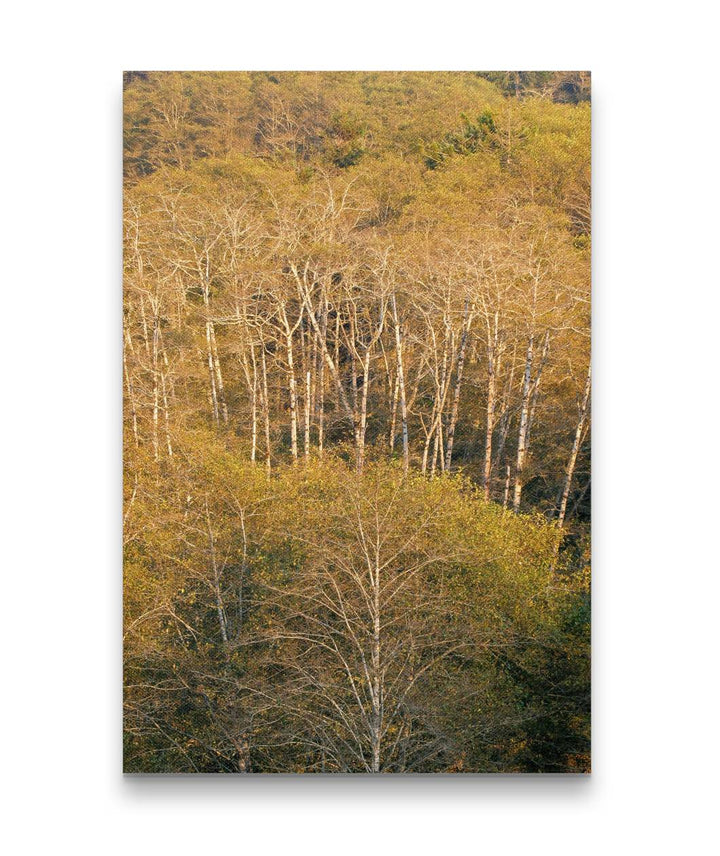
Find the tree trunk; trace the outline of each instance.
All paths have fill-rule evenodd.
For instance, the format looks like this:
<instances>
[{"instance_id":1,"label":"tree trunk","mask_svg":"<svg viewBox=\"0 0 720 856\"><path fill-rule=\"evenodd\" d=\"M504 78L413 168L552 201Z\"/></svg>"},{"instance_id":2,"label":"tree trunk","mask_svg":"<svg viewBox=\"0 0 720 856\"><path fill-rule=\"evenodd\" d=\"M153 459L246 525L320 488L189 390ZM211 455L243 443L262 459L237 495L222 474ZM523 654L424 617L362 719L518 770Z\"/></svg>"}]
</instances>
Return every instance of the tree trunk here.
<instances>
[{"instance_id":1,"label":"tree trunk","mask_svg":"<svg viewBox=\"0 0 720 856\"><path fill-rule=\"evenodd\" d=\"M350 339L347 343L351 358L351 381L353 409L354 414L358 414L358 380L356 356L355 352L356 346L356 334L353 313L351 312L349 316L350 320Z\"/></svg>"},{"instance_id":2,"label":"tree trunk","mask_svg":"<svg viewBox=\"0 0 720 856\"><path fill-rule=\"evenodd\" d=\"M561 530L564 523L569 495L578 454L587 418L591 387L591 367L589 367L573 443L570 458L568 463L564 485L562 492L558 514L558 525Z\"/></svg>"},{"instance_id":3,"label":"tree trunk","mask_svg":"<svg viewBox=\"0 0 720 856\"><path fill-rule=\"evenodd\" d=\"M214 364L211 334L211 326L209 320L206 320L206 327L207 356L210 381L211 401L214 423L219 426L219 413Z\"/></svg>"},{"instance_id":4,"label":"tree trunk","mask_svg":"<svg viewBox=\"0 0 720 856\"><path fill-rule=\"evenodd\" d=\"M210 334L210 339L213 352L213 359L217 383L217 387L218 399L224 423L228 424L228 412L220 363L213 323L211 319L209 322Z\"/></svg>"},{"instance_id":5,"label":"tree trunk","mask_svg":"<svg viewBox=\"0 0 720 856\"><path fill-rule=\"evenodd\" d=\"M255 463L257 456L257 434L258 388L257 363L254 344L250 343L250 348L252 368L251 374L247 362L247 356L243 354L242 364L251 396L251 462Z\"/></svg>"},{"instance_id":6,"label":"tree trunk","mask_svg":"<svg viewBox=\"0 0 720 856\"><path fill-rule=\"evenodd\" d=\"M205 314L207 356L210 378L212 411L215 423L219 427L220 417L220 410L222 409L224 420L227 424L227 408L224 398L224 391L217 353L213 323L210 308L210 262L209 251L205 251L205 265L196 254L196 262L203 298L203 303Z\"/></svg>"},{"instance_id":7,"label":"tree trunk","mask_svg":"<svg viewBox=\"0 0 720 856\"><path fill-rule=\"evenodd\" d=\"M514 383L516 347L513 350L508 379L503 397L502 412L499 422L498 439L495 459L498 463L502 460L510 425L510 420L512 405L512 395Z\"/></svg>"},{"instance_id":8,"label":"tree trunk","mask_svg":"<svg viewBox=\"0 0 720 856\"><path fill-rule=\"evenodd\" d=\"M298 432L297 419L297 403L296 380L294 371L293 354L293 346L292 335L288 333L286 337L287 358L288 362L289 380L290 413L291 421L291 453L294 461L298 460L298 451L297 436Z\"/></svg>"},{"instance_id":9,"label":"tree trunk","mask_svg":"<svg viewBox=\"0 0 720 856\"><path fill-rule=\"evenodd\" d=\"M402 429L403 457L403 471L407 475L409 467L409 444L408 431L407 408L402 349L402 338L400 325L397 312L396 297L393 292L392 299L392 306L395 334L397 361L397 372L400 406Z\"/></svg>"},{"instance_id":10,"label":"tree trunk","mask_svg":"<svg viewBox=\"0 0 720 856\"><path fill-rule=\"evenodd\" d=\"M494 427L495 407L495 378L494 355L488 354L488 393L486 415L486 425L484 454L483 477L483 487L485 499L490 499L492 459L492 443Z\"/></svg>"},{"instance_id":11,"label":"tree trunk","mask_svg":"<svg viewBox=\"0 0 720 856\"><path fill-rule=\"evenodd\" d=\"M381 681L382 676L381 667L381 627L380 604L380 570L376 561L373 577L373 629L371 655L372 670L371 697L371 736L372 758L371 769L373 773L379 773L381 758L381 744L383 708Z\"/></svg>"},{"instance_id":12,"label":"tree trunk","mask_svg":"<svg viewBox=\"0 0 720 856\"><path fill-rule=\"evenodd\" d=\"M311 393L311 370L308 368L306 372L304 412L305 421L304 428L304 456L306 460L309 458L310 450L310 433Z\"/></svg>"},{"instance_id":13,"label":"tree trunk","mask_svg":"<svg viewBox=\"0 0 720 856\"><path fill-rule=\"evenodd\" d=\"M458 358L456 380L451 413L450 420L448 427L447 446L445 466L448 472L451 468L452 457L455 431L458 417L460 396L467 342L469 337L470 328L472 317L469 311L469 302L466 300L465 309L465 318L462 333Z\"/></svg>"},{"instance_id":14,"label":"tree trunk","mask_svg":"<svg viewBox=\"0 0 720 856\"><path fill-rule=\"evenodd\" d=\"M362 472L364 464L366 430L367 426L367 404L370 373L370 348L368 347L363 364L364 378L363 388L361 397L359 427L358 438L358 472Z\"/></svg>"},{"instance_id":15,"label":"tree trunk","mask_svg":"<svg viewBox=\"0 0 720 856\"><path fill-rule=\"evenodd\" d=\"M324 410L325 378L325 361L322 355L323 342L326 342L327 334L327 312L328 314L327 299L323 304L322 322L319 337L321 341L319 344L319 365L317 371L317 411L318 433L318 454L322 459L324 440Z\"/></svg>"},{"instance_id":16,"label":"tree trunk","mask_svg":"<svg viewBox=\"0 0 720 856\"><path fill-rule=\"evenodd\" d=\"M495 311L492 331L488 319L487 328L488 339L487 348L488 374L488 390L486 418L485 450L484 454L483 483L484 495L486 500L490 500L492 463L492 444L495 421L496 397L496 365L498 353L498 332L499 314Z\"/></svg>"},{"instance_id":17,"label":"tree trunk","mask_svg":"<svg viewBox=\"0 0 720 856\"><path fill-rule=\"evenodd\" d=\"M213 576L214 591L216 602L216 609L223 643L227 644L228 638L227 620L222 597L220 571L218 567L215 551L214 537L211 525L207 497L205 500L205 509L208 537L209 551Z\"/></svg>"},{"instance_id":18,"label":"tree trunk","mask_svg":"<svg viewBox=\"0 0 720 856\"><path fill-rule=\"evenodd\" d=\"M261 402L263 413L265 440L266 466L269 476L271 469L271 445L270 420L266 358L264 341L261 340L260 344L261 352L262 380L261 395Z\"/></svg>"},{"instance_id":19,"label":"tree trunk","mask_svg":"<svg viewBox=\"0 0 720 856\"><path fill-rule=\"evenodd\" d=\"M127 361L125 344L125 340L129 340L129 334L126 329L123 344L123 365L127 391L128 399L128 403L130 407L134 441L136 447L139 447L139 440L137 414L135 401L134 390L129 371Z\"/></svg>"},{"instance_id":20,"label":"tree trunk","mask_svg":"<svg viewBox=\"0 0 720 856\"><path fill-rule=\"evenodd\" d=\"M399 375L396 371L394 381L392 381L391 392L389 399L390 417L390 428L388 438L388 448L391 456L394 450L395 437L396 431L397 413L399 398Z\"/></svg>"},{"instance_id":21,"label":"tree trunk","mask_svg":"<svg viewBox=\"0 0 720 856\"><path fill-rule=\"evenodd\" d=\"M173 455L170 433L169 412L168 398L166 388L165 374L161 370L160 375L163 404L164 418L164 424L166 440L166 445L169 457Z\"/></svg>"},{"instance_id":22,"label":"tree trunk","mask_svg":"<svg viewBox=\"0 0 720 856\"><path fill-rule=\"evenodd\" d=\"M294 463L298 458L298 441L297 397L296 382L294 368L293 345L293 334L294 330L290 327L284 304L281 305L281 316L285 331L285 339L287 358L289 378L290 419L291 437L291 452Z\"/></svg>"},{"instance_id":23,"label":"tree trunk","mask_svg":"<svg viewBox=\"0 0 720 856\"><path fill-rule=\"evenodd\" d=\"M156 312L153 321L153 337L152 354L153 376L153 445L155 461L159 460L159 440L158 433L159 411L159 380L158 357L158 345L159 347L158 334L159 320Z\"/></svg>"},{"instance_id":24,"label":"tree trunk","mask_svg":"<svg viewBox=\"0 0 720 856\"><path fill-rule=\"evenodd\" d=\"M442 413L440 417L435 434L432 464L431 471L431 478L433 478L435 474L439 458L440 469L441 473L445 471L444 443L443 440L443 428Z\"/></svg>"},{"instance_id":25,"label":"tree trunk","mask_svg":"<svg viewBox=\"0 0 720 856\"><path fill-rule=\"evenodd\" d=\"M515 481L513 499L513 512L519 513L523 483L522 479L527 447L527 435L531 386L531 377L534 349L534 337L531 333L527 350L523 384L520 424L519 430Z\"/></svg>"}]
</instances>

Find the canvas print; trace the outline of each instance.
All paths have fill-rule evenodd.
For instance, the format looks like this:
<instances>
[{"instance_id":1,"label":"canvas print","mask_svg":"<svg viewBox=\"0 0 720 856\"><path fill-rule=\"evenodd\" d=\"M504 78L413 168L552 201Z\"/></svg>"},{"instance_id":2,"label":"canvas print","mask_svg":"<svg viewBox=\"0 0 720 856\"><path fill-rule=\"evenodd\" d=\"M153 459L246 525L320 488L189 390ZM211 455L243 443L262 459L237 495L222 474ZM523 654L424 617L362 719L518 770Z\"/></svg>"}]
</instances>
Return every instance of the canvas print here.
<instances>
[{"instance_id":1,"label":"canvas print","mask_svg":"<svg viewBox=\"0 0 720 856\"><path fill-rule=\"evenodd\" d=\"M422 72L129 72L124 73L124 277L123 356L124 426L124 769L126 773L345 774L587 773L590 769L590 74L576 71Z\"/></svg>"}]
</instances>

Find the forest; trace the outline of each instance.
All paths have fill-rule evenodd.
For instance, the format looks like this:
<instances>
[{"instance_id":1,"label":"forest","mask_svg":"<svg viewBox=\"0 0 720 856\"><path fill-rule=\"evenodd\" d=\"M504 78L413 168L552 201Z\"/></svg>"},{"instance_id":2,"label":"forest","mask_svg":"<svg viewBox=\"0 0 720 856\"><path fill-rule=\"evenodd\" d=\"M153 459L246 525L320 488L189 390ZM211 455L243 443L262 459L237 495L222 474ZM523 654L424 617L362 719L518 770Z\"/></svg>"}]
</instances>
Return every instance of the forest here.
<instances>
[{"instance_id":1,"label":"forest","mask_svg":"<svg viewBox=\"0 0 720 856\"><path fill-rule=\"evenodd\" d=\"M582 72L132 72L124 73L123 447L124 451L124 770L128 773L586 773L590 771L590 75Z\"/></svg>"}]
</instances>

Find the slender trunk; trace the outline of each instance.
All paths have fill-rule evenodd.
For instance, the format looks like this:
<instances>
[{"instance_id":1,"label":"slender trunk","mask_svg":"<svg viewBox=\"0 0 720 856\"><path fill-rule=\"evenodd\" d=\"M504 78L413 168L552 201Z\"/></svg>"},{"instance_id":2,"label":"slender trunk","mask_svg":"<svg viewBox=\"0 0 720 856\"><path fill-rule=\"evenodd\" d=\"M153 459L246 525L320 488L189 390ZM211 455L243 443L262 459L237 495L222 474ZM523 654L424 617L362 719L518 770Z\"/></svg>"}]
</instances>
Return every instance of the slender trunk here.
<instances>
[{"instance_id":1,"label":"slender trunk","mask_svg":"<svg viewBox=\"0 0 720 856\"><path fill-rule=\"evenodd\" d=\"M403 458L403 471L407 475L409 467L409 445L408 430L407 409L402 348L402 338L401 329L398 316L395 293L392 294L392 306L395 334L397 361L397 372L402 428Z\"/></svg>"},{"instance_id":2,"label":"slender trunk","mask_svg":"<svg viewBox=\"0 0 720 856\"><path fill-rule=\"evenodd\" d=\"M216 603L216 609L223 643L227 644L228 638L227 620L222 597L221 587L220 571L218 567L215 550L214 537L210 520L207 498L205 499L205 508L208 536L209 551L213 576L213 580Z\"/></svg>"},{"instance_id":3,"label":"slender trunk","mask_svg":"<svg viewBox=\"0 0 720 856\"><path fill-rule=\"evenodd\" d=\"M465 313L465 320L462 333L458 358L456 380L451 413L448 429L446 459L445 465L448 472L451 468L455 431L458 417L461 388L467 343L469 335L471 320L471 316L469 312L469 304L466 300Z\"/></svg>"},{"instance_id":4,"label":"slender trunk","mask_svg":"<svg viewBox=\"0 0 720 856\"><path fill-rule=\"evenodd\" d=\"M155 461L159 460L159 440L158 433L159 411L159 380L158 357L158 336L159 320L156 312L154 317L153 326L152 362L153 368L153 447Z\"/></svg>"},{"instance_id":5,"label":"slender trunk","mask_svg":"<svg viewBox=\"0 0 720 856\"><path fill-rule=\"evenodd\" d=\"M306 374L304 412L305 421L304 430L304 456L306 460L309 458L310 450L310 428L311 398L311 372L308 367Z\"/></svg>"},{"instance_id":6,"label":"slender trunk","mask_svg":"<svg viewBox=\"0 0 720 856\"><path fill-rule=\"evenodd\" d=\"M255 463L257 455L257 408L258 388L257 363L254 344L251 344L252 377L251 414L251 461Z\"/></svg>"},{"instance_id":7,"label":"slender trunk","mask_svg":"<svg viewBox=\"0 0 720 856\"><path fill-rule=\"evenodd\" d=\"M488 352L488 390L487 413L485 429L485 460L483 466L483 490L485 495L485 499L490 499L490 475L492 468L492 437L495 426L495 357L493 353Z\"/></svg>"},{"instance_id":8,"label":"slender trunk","mask_svg":"<svg viewBox=\"0 0 720 856\"><path fill-rule=\"evenodd\" d=\"M499 423L498 440L496 454L496 459L498 463L502 459L509 431L511 410L512 394L514 383L515 363L516 349L514 349L512 357L508 379L503 398L502 413Z\"/></svg>"},{"instance_id":9,"label":"slender trunk","mask_svg":"<svg viewBox=\"0 0 720 856\"><path fill-rule=\"evenodd\" d=\"M245 523L245 511L241 507L239 515L242 540L242 549L240 575L238 585L237 622L236 637L239 638L241 634L244 620L244 604L245 582L248 569L248 542L247 531Z\"/></svg>"},{"instance_id":10,"label":"slender trunk","mask_svg":"<svg viewBox=\"0 0 720 856\"><path fill-rule=\"evenodd\" d=\"M204 268L199 258L197 260L198 271L201 284L205 316L207 356L210 379L212 412L215 423L219 427L220 417L220 405L222 402L224 419L227 423L227 409L224 403L224 391L222 387L222 380L217 363L217 354L214 330L210 309L210 256L206 252ZM219 395L222 389L223 395Z\"/></svg>"},{"instance_id":11,"label":"slender trunk","mask_svg":"<svg viewBox=\"0 0 720 856\"><path fill-rule=\"evenodd\" d=\"M382 722L383 716L383 704L381 684L381 627L380 604L380 570L376 562L373 577L373 630L371 656L372 668L371 701L372 699L371 730L372 764L372 773L380 772Z\"/></svg>"},{"instance_id":12,"label":"slender trunk","mask_svg":"<svg viewBox=\"0 0 720 856\"><path fill-rule=\"evenodd\" d=\"M507 510L508 504L510 491L511 475L511 468L509 464L507 464L503 499L503 508Z\"/></svg>"},{"instance_id":13,"label":"slender trunk","mask_svg":"<svg viewBox=\"0 0 720 856\"><path fill-rule=\"evenodd\" d=\"M251 449L250 456L251 462L255 462L257 458L258 404L258 378L257 361L254 342L250 341L247 345L244 333L240 336L240 356L239 360L250 396L251 412ZM248 327L247 317L241 315L240 308L236 305L236 320L238 325L243 331L247 331ZM250 350L250 365L248 362L247 351ZM259 395L262 404L262 390Z\"/></svg>"},{"instance_id":14,"label":"slender trunk","mask_svg":"<svg viewBox=\"0 0 720 856\"><path fill-rule=\"evenodd\" d=\"M587 418L591 387L591 367L589 367L577 424L572 448L570 458L568 463L564 485L562 492L558 514L558 525L561 530L563 526L565 518L569 495L579 450Z\"/></svg>"},{"instance_id":15,"label":"slender trunk","mask_svg":"<svg viewBox=\"0 0 720 856\"><path fill-rule=\"evenodd\" d=\"M317 411L318 433L318 454L322 459L324 440L324 407L325 381L324 379L325 361L319 352L319 364L317 372ZM328 312L327 301L326 299L323 306L322 323L319 336L321 340L319 347L321 351L327 338L327 316Z\"/></svg>"},{"instance_id":16,"label":"slender trunk","mask_svg":"<svg viewBox=\"0 0 720 856\"><path fill-rule=\"evenodd\" d=\"M306 461L309 459L310 447L310 435L312 396L312 378L310 358L309 335L306 335L306 324L300 324L300 331L301 363L301 375L303 379L303 454Z\"/></svg>"},{"instance_id":17,"label":"slender trunk","mask_svg":"<svg viewBox=\"0 0 720 856\"><path fill-rule=\"evenodd\" d=\"M358 412L358 379L356 357L355 353L356 343L356 338L355 325L353 313L350 313L350 339L347 346L351 356L351 369L353 410L356 415Z\"/></svg>"},{"instance_id":18,"label":"slender trunk","mask_svg":"<svg viewBox=\"0 0 720 856\"><path fill-rule=\"evenodd\" d=\"M209 324L211 345L213 352L213 360L217 384L217 391L220 408L224 422L228 424L228 412L220 363L213 323L210 319Z\"/></svg>"},{"instance_id":19,"label":"slender trunk","mask_svg":"<svg viewBox=\"0 0 720 856\"><path fill-rule=\"evenodd\" d=\"M168 382L170 394L168 399L175 403L176 401L175 386L173 378L170 370L170 366L163 340L162 333L162 329L159 332L159 338L160 350L165 370L165 376Z\"/></svg>"},{"instance_id":20,"label":"slender trunk","mask_svg":"<svg viewBox=\"0 0 720 856\"><path fill-rule=\"evenodd\" d=\"M438 463L438 457L439 459L440 469L441 473L445 471L444 445L443 440L443 429L442 414L435 434L435 435L431 473L431 478L434 477Z\"/></svg>"},{"instance_id":21,"label":"slender trunk","mask_svg":"<svg viewBox=\"0 0 720 856\"><path fill-rule=\"evenodd\" d=\"M446 471L445 451L445 443L444 438L443 423L441 419L438 430L439 436L439 446L440 468L443 473Z\"/></svg>"},{"instance_id":22,"label":"slender trunk","mask_svg":"<svg viewBox=\"0 0 720 856\"><path fill-rule=\"evenodd\" d=\"M519 512L523 482L523 470L527 449L527 435L531 386L531 377L534 349L534 337L531 333L529 340L526 358L523 385L520 422L516 466L516 471L513 498L513 510L515 514Z\"/></svg>"},{"instance_id":23,"label":"slender trunk","mask_svg":"<svg viewBox=\"0 0 720 856\"><path fill-rule=\"evenodd\" d=\"M294 371L292 334L286 334L286 344L289 375L289 385L291 428L291 453L294 461L297 461L298 455L298 451L297 436L298 432L297 419L297 403L296 380Z\"/></svg>"},{"instance_id":24,"label":"slender trunk","mask_svg":"<svg viewBox=\"0 0 720 856\"><path fill-rule=\"evenodd\" d=\"M289 388L291 428L291 452L294 463L298 458L298 444L297 440L298 432L297 407L297 398L296 381L294 369L293 342L293 334L294 330L290 327L284 304L281 307L282 317L285 333L285 339L289 377Z\"/></svg>"},{"instance_id":25,"label":"slender trunk","mask_svg":"<svg viewBox=\"0 0 720 856\"><path fill-rule=\"evenodd\" d=\"M209 320L206 323L206 332L207 354L210 381L211 403L214 421L216 425L219 425L219 416L218 401L216 385L216 379L213 354L211 334L211 326Z\"/></svg>"},{"instance_id":26,"label":"slender trunk","mask_svg":"<svg viewBox=\"0 0 720 856\"><path fill-rule=\"evenodd\" d=\"M388 439L389 443L389 451L392 456L394 449L395 435L396 431L397 411L399 396L399 373L396 372L395 378L392 387L392 393L390 397L390 411L391 415L389 435Z\"/></svg>"},{"instance_id":27,"label":"slender trunk","mask_svg":"<svg viewBox=\"0 0 720 856\"><path fill-rule=\"evenodd\" d=\"M261 392L265 439L266 465L267 471L269 476L271 469L271 445L270 424L269 401L268 393L267 370L265 348L264 342L261 340L260 346L261 350L262 382Z\"/></svg>"},{"instance_id":28,"label":"slender trunk","mask_svg":"<svg viewBox=\"0 0 720 856\"><path fill-rule=\"evenodd\" d=\"M139 448L139 440L137 414L134 392L134 388L131 380L126 358L125 340L123 343L123 365L127 391L128 401L130 407L132 424L135 446ZM129 335L126 330L124 339L129 339Z\"/></svg>"},{"instance_id":29,"label":"slender trunk","mask_svg":"<svg viewBox=\"0 0 720 856\"><path fill-rule=\"evenodd\" d=\"M324 442L324 362L321 358L318 373L318 400L317 404L318 408L318 454L322 459Z\"/></svg>"},{"instance_id":30,"label":"slender trunk","mask_svg":"<svg viewBox=\"0 0 720 856\"><path fill-rule=\"evenodd\" d=\"M169 414L168 398L166 388L165 374L161 370L160 375L163 404L164 418L164 424L166 440L166 445L169 457L173 455L170 433Z\"/></svg>"},{"instance_id":31,"label":"slender trunk","mask_svg":"<svg viewBox=\"0 0 720 856\"><path fill-rule=\"evenodd\" d=\"M484 497L488 501L490 497L492 461L492 444L495 421L496 395L496 365L498 345L498 312L495 312L492 332L488 323L488 342L487 349L488 371L488 392L486 418L485 453L484 457L483 478Z\"/></svg>"},{"instance_id":32,"label":"slender trunk","mask_svg":"<svg viewBox=\"0 0 720 856\"><path fill-rule=\"evenodd\" d=\"M334 357L334 362L336 366L339 365L339 358L340 336L340 313L339 308L336 310L335 325Z\"/></svg>"},{"instance_id":33,"label":"slender trunk","mask_svg":"<svg viewBox=\"0 0 720 856\"><path fill-rule=\"evenodd\" d=\"M357 454L358 468L358 472L362 472L364 464L365 448L365 442L367 423L367 404L369 384L370 362L370 347L367 348L363 364L364 378L363 388L361 397L358 439L358 450Z\"/></svg>"},{"instance_id":34,"label":"slender trunk","mask_svg":"<svg viewBox=\"0 0 720 856\"><path fill-rule=\"evenodd\" d=\"M495 379L494 368L490 366L490 372L488 380L488 396L486 418L485 447L484 452L483 479L483 487L485 500L490 498L491 482L492 456L492 443L494 427L495 405Z\"/></svg>"}]
</instances>

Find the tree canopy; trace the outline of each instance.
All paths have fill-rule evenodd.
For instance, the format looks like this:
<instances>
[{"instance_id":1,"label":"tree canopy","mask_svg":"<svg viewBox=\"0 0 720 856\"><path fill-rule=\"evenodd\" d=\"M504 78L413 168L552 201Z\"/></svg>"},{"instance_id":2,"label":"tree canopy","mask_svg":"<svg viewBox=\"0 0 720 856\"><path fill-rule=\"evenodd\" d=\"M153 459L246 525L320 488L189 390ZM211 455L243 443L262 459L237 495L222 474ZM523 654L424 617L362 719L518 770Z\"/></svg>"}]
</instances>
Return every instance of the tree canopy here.
<instances>
[{"instance_id":1,"label":"tree canopy","mask_svg":"<svg viewBox=\"0 0 720 856\"><path fill-rule=\"evenodd\" d=\"M125 433L125 768L133 772L441 772L584 771L589 770L590 76L579 72L321 72L126 72L125 79L124 429Z\"/></svg>"}]
</instances>

